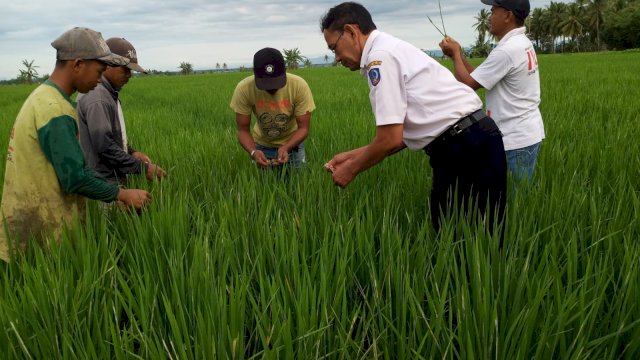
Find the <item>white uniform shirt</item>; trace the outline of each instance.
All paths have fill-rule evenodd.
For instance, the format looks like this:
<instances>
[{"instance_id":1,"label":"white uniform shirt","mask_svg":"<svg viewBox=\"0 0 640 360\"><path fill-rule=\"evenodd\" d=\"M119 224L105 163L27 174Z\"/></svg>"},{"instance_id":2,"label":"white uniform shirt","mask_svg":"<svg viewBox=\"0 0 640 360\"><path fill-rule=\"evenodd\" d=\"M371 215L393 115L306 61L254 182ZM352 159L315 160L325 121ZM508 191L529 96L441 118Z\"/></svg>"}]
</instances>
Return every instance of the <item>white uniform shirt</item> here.
<instances>
[{"instance_id":1,"label":"white uniform shirt","mask_svg":"<svg viewBox=\"0 0 640 360\"><path fill-rule=\"evenodd\" d=\"M525 35L525 27L520 27L507 33L489 55L487 59L470 74L473 78L486 89L486 111L495 121L503 134L503 139L505 150L513 150L529 146L537 143L544 139L544 128L541 114L538 107L540 102L540 84L537 59L532 43Z\"/></svg>"},{"instance_id":2,"label":"white uniform shirt","mask_svg":"<svg viewBox=\"0 0 640 360\"><path fill-rule=\"evenodd\" d=\"M362 75L369 78L370 100L377 126L393 124L403 124L403 138L406 145L413 150L422 149L450 126L466 115L482 108L482 101L471 88L457 81L450 71L415 46L375 29L369 36L364 48L361 60Z\"/></svg>"}]
</instances>

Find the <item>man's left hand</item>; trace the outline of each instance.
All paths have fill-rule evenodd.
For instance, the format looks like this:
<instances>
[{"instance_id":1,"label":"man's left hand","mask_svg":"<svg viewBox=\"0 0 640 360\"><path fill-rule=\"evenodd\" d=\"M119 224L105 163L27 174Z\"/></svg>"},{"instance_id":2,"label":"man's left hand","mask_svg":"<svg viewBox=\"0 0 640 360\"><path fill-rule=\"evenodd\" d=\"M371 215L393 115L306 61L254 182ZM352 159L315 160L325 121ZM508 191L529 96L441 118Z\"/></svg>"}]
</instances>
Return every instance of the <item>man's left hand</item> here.
<instances>
[{"instance_id":1,"label":"man's left hand","mask_svg":"<svg viewBox=\"0 0 640 360\"><path fill-rule=\"evenodd\" d=\"M157 179L159 180L167 176L167 172L160 167L154 164L150 163L149 163L145 165L147 166L146 176L149 181L154 181L152 180Z\"/></svg>"},{"instance_id":2,"label":"man's left hand","mask_svg":"<svg viewBox=\"0 0 640 360\"><path fill-rule=\"evenodd\" d=\"M289 162L289 154L288 150L281 146L278 150L276 159L273 159L272 165L276 166L279 165L283 165Z\"/></svg>"},{"instance_id":3,"label":"man's left hand","mask_svg":"<svg viewBox=\"0 0 640 360\"><path fill-rule=\"evenodd\" d=\"M349 160L332 166L332 177L334 184L341 187L341 188L345 188L348 184L354 180L357 174L352 170L352 161Z\"/></svg>"},{"instance_id":4,"label":"man's left hand","mask_svg":"<svg viewBox=\"0 0 640 360\"><path fill-rule=\"evenodd\" d=\"M149 157L149 156L144 153L137 151L133 153L132 152L131 156L145 163L152 163L152 161Z\"/></svg>"}]
</instances>

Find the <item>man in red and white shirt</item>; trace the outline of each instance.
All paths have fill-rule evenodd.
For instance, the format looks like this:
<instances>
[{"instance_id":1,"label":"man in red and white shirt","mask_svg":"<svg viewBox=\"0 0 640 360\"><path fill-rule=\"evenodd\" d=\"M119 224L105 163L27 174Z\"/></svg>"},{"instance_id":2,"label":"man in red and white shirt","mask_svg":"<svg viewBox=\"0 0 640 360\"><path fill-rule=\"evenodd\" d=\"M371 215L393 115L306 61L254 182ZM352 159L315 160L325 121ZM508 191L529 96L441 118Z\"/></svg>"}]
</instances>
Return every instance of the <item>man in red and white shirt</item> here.
<instances>
[{"instance_id":1,"label":"man in red and white shirt","mask_svg":"<svg viewBox=\"0 0 640 360\"><path fill-rule=\"evenodd\" d=\"M525 34L524 22L530 11L529 0L481 0L488 5L492 5L490 21L490 31L499 41L498 45L493 49L485 61L476 68L467 61L464 57L459 44L453 38L447 37L439 44L444 53L454 60L454 74L457 79L472 88L477 89L482 87L486 89L486 110L488 115L494 119L502 132L509 170L517 180L531 179L540 145L545 136L542 118L539 108L540 98L540 83L537 59L533 45Z\"/></svg>"}]
</instances>

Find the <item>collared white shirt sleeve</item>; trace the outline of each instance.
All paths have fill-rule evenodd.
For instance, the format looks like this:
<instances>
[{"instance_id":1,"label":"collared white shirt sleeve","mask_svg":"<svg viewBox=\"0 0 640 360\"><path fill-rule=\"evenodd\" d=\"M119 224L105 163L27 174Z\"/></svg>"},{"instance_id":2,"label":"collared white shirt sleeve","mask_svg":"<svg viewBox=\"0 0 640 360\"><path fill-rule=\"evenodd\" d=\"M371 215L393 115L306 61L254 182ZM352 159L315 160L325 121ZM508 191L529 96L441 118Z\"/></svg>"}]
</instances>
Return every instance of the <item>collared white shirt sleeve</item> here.
<instances>
[{"instance_id":1,"label":"collared white shirt sleeve","mask_svg":"<svg viewBox=\"0 0 640 360\"><path fill-rule=\"evenodd\" d=\"M483 63L476 68L470 75L481 85L486 89L490 90L508 74L513 67L513 63L508 53L505 52L499 49L494 49Z\"/></svg>"},{"instance_id":2,"label":"collared white shirt sleeve","mask_svg":"<svg viewBox=\"0 0 640 360\"><path fill-rule=\"evenodd\" d=\"M369 53L367 64L366 73L370 91L369 95L372 108L376 121L377 126L393 124L400 124L404 123L407 112L407 98L404 78L401 65L396 58L392 56L389 52L381 50L374 51Z\"/></svg>"}]
</instances>

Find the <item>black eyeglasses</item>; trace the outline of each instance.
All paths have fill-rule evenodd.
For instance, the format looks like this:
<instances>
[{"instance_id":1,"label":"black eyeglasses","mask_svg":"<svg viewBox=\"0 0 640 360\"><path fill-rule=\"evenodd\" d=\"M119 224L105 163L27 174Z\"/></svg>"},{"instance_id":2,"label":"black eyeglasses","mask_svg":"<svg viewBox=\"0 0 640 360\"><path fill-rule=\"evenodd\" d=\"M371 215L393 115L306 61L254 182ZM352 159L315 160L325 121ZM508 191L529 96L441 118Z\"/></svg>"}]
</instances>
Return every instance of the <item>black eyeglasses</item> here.
<instances>
[{"instance_id":1,"label":"black eyeglasses","mask_svg":"<svg viewBox=\"0 0 640 360\"><path fill-rule=\"evenodd\" d=\"M344 31L343 31L333 45L329 46L329 50L333 52L335 55L336 48L338 44L339 40L340 40L344 33Z\"/></svg>"}]
</instances>

